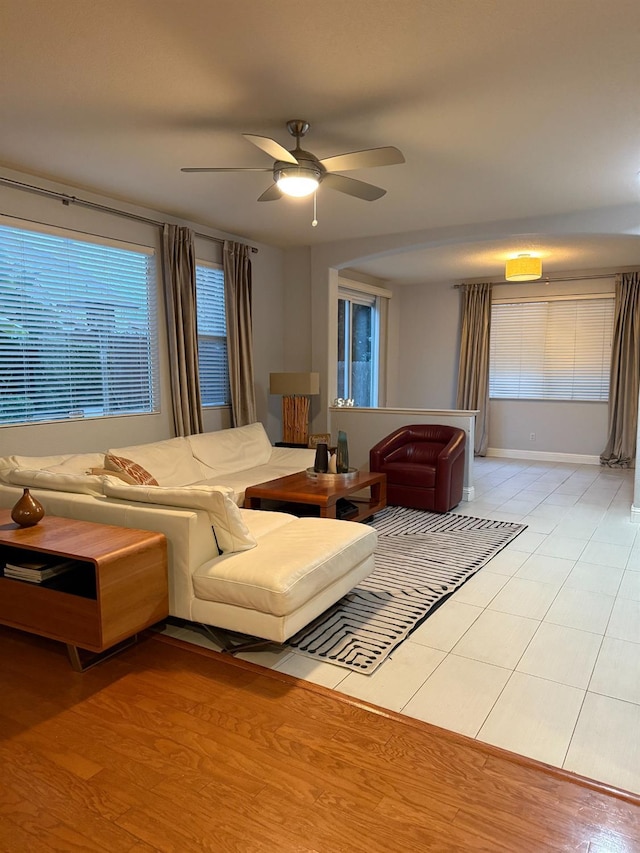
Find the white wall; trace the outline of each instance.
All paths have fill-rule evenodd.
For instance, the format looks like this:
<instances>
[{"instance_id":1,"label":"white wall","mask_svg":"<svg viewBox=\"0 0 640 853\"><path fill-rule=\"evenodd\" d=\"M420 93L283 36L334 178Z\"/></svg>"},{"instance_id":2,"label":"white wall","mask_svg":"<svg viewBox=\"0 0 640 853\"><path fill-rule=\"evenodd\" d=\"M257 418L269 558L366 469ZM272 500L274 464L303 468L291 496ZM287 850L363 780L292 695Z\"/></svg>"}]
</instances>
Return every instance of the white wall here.
<instances>
[{"instance_id":1,"label":"white wall","mask_svg":"<svg viewBox=\"0 0 640 853\"><path fill-rule=\"evenodd\" d=\"M456 404L459 334L459 317L460 309L459 292L448 283L398 287L394 288L393 308L397 324L398 348L390 353L397 384L387 390L389 407L452 409Z\"/></svg>"},{"instance_id":2,"label":"white wall","mask_svg":"<svg viewBox=\"0 0 640 853\"><path fill-rule=\"evenodd\" d=\"M398 377L397 398L393 405L405 407L427 407L450 408L455 407L460 329L460 292L448 282L435 285L398 287L399 326L402 345L396 355ZM608 407L606 402L491 400L489 410L489 449L577 454L597 458L605 446L608 426ZM610 278L546 284L534 282L517 285L494 285L492 292L493 298L614 293L614 276ZM581 276L581 270L567 275Z\"/></svg>"},{"instance_id":3,"label":"white wall","mask_svg":"<svg viewBox=\"0 0 640 853\"><path fill-rule=\"evenodd\" d=\"M0 454L42 455L46 454L98 450L168 438L173 435L169 389L164 307L161 289L159 258L158 254L158 338L160 365L160 410L158 414L95 419L0 428ZM258 419L264 423L272 440L277 440L280 432L280 414L269 410L268 373L282 369L284 346L283 297L283 250L256 243L260 252L252 254L255 387ZM61 201L0 184L0 211L6 215L152 247L159 253L160 230L155 226L73 204L64 205ZM64 185L57 184L3 168L4 176L32 185L43 187L157 220L187 225L204 234L246 241L248 238L236 237L156 211L140 208ZM230 427L230 414L227 408L205 410L205 429L212 430ZM198 238L196 242L197 256L203 259L220 260L220 244Z\"/></svg>"},{"instance_id":4,"label":"white wall","mask_svg":"<svg viewBox=\"0 0 640 853\"><path fill-rule=\"evenodd\" d=\"M405 408L451 408L455 406L460 305L459 293L450 283L395 287L391 313L387 406ZM312 310L315 317L327 317L331 328L331 301L338 271L358 267L358 262L417 248L490 240L516 234L599 234L638 233L637 207L628 206L510 222L493 222L433 229L429 231L386 235L313 246L311 253L311 290ZM510 411L502 402L490 416L489 446L497 449L531 451L530 432L537 434L534 444L536 452L577 453L574 438L579 435L580 454L596 458L606 443L606 404L577 405L569 402L524 409L519 403ZM331 350L332 340L318 323L319 332L312 330L311 345L312 369L321 372L322 406L312 425L316 432L326 431L330 390L334 383L334 355ZM553 286L553 293L610 289L610 282L595 281ZM496 294L508 296L514 284L496 287ZM577 269L565 275L579 275L582 270ZM287 281L287 294L294 283ZM524 294L523 285L515 285Z\"/></svg>"}]
</instances>

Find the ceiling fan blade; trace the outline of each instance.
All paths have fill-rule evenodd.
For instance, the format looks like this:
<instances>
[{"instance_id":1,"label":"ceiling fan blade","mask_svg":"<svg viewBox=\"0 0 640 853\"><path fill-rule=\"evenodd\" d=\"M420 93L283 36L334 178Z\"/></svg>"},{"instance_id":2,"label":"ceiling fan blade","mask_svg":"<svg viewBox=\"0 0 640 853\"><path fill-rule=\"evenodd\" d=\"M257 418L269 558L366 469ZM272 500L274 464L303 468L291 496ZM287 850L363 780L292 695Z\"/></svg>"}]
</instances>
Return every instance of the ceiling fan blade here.
<instances>
[{"instance_id":1,"label":"ceiling fan blade","mask_svg":"<svg viewBox=\"0 0 640 853\"><path fill-rule=\"evenodd\" d=\"M274 183L256 200L261 201L271 201L280 199L282 197L282 193L277 184Z\"/></svg>"},{"instance_id":2,"label":"ceiling fan blade","mask_svg":"<svg viewBox=\"0 0 640 853\"><path fill-rule=\"evenodd\" d=\"M351 152L323 159L319 162L329 171L346 171L356 169L398 164L406 162L404 156L398 148L391 146Z\"/></svg>"},{"instance_id":3,"label":"ceiling fan blade","mask_svg":"<svg viewBox=\"0 0 640 853\"><path fill-rule=\"evenodd\" d=\"M240 171L263 172L271 172L272 168L230 167L186 167L181 169L182 172L235 172Z\"/></svg>"},{"instance_id":4,"label":"ceiling fan blade","mask_svg":"<svg viewBox=\"0 0 640 853\"><path fill-rule=\"evenodd\" d=\"M296 159L290 152L277 142L270 138L262 136L250 134L242 134L244 138L252 143L276 160L282 161L294 164L299 163Z\"/></svg>"},{"instance_id":5,"label":"ceiling fan blade","mask_svg":"<svg viewBox=\"0 0 640 853\"><path fill-rule=\"evenodd\" d=\"M322 180L322 184L336 190L364 200L371 201L378 199L386 194L386 190L371 184L333 173L327 173Z\"/></svg>"}]
</instances>

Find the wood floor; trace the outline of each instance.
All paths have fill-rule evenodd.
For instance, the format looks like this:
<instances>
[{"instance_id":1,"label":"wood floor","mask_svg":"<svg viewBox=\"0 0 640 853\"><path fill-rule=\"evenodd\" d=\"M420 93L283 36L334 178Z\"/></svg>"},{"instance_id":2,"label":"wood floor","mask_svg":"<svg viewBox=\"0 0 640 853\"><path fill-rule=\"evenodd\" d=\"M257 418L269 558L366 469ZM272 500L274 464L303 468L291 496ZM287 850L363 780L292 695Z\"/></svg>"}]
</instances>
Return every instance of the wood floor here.
<instances>
[{"instance_id":1,"label":"wood floor","mask_svg":"<svg viewBox=\"0 0 640 853\"><path fill-rule=\"evenodd\" d=\"M186 853L198 851L264 853L402 853L406 851L587 851L591 853L640 851L640 798L605 788L440 729L385 712L289 677L155 635L147 636L136 646L81 675L71 670L62 645L0 627L0 851L110 851Z\"/></svg>"}]
</instances>

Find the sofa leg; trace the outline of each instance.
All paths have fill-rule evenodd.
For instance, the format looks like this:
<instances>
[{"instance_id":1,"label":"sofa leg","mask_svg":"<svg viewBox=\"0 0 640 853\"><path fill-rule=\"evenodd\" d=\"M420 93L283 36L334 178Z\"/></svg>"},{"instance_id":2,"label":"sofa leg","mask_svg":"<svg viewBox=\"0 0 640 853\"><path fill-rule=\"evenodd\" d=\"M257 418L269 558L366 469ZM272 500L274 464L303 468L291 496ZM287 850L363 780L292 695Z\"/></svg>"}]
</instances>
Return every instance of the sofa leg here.
<instances>
[{"instance_id":1,"label":"sofa leg","mask_svg":"<svg viewBox=\"0 0 640 853\"><path fill-rule=\"evenodd\" d=\"M198 626L200 630L216 642L217 645L221 646L221 652L233 655L240 652L252 650L258 650L275 645L280 645L274 641L245 635L235 634L222 629L210 626L200 622Z\"/></svg>"}]
</instances>

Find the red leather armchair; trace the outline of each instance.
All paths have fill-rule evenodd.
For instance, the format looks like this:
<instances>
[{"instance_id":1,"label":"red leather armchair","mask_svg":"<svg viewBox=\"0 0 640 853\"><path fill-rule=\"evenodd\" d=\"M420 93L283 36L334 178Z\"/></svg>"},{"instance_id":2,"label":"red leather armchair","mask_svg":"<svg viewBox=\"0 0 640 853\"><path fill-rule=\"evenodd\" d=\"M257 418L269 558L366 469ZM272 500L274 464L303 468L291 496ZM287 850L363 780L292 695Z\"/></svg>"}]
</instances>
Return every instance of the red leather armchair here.
<instances>
[{"instance_id":1,"label":"red leather armchair","mask_svg":"<svg viewBox=\"0 0 640 853\"><path fill-rule=\"evenodd\" d=\"M430 424L402 426L379 442L370 451L370 471L387 474L387 500L389 504L441 512L446 512L455 507L462 499L464 472L464 456L466 437L464 430L451 426Z\"/></svg>"}]
</instances>

